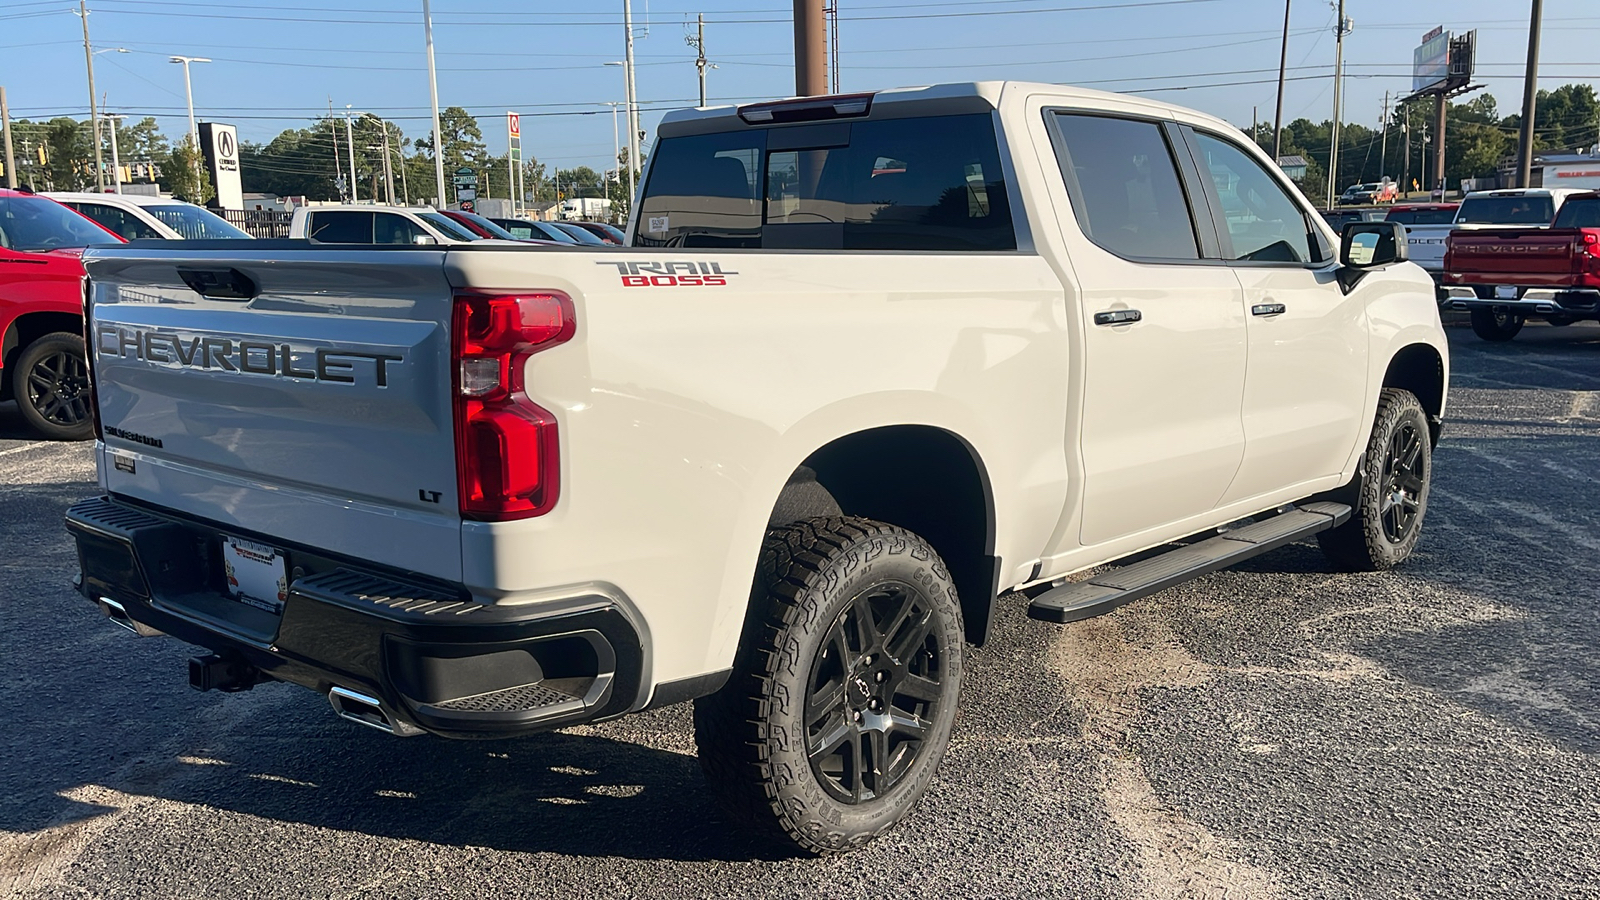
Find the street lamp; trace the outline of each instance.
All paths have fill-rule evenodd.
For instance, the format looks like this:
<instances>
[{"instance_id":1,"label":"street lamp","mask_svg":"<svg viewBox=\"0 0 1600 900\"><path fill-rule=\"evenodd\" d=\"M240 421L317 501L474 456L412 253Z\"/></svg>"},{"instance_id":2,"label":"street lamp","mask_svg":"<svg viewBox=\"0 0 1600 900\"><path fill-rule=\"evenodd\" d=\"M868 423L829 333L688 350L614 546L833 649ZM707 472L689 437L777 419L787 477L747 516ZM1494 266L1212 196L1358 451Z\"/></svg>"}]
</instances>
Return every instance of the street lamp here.
<instances>
[{"instance_id":1,"label":"street lamp","mask_svg":"<svg viewBox=\"0 0 1600 900\"><path fill-rule=\"evenodd\" d=\"M97 189L104 191L104 179L101 155L101 141L99 119L108 118L118 118L97 111L94 102L94 85L92 57L106 52L130 53L126 47L95 49L88 54L88 69L91 97L91 128L96 158L96 177ZM113 166L116 167L115 134L115 121L112 130L113 152ZM114 181L116 185L116 193L121 194L120 175L114 173ZM83 14L86 27L88 12L85 8ZM88 48L87 30L85 27L85 41Z\"/></svg>"},{"instance_id":2,"label":"street lamp","mask_svg":"<svg viewBox=\"0 0 1600 900\"><path fill-rule=\"evenodd\" d=\"M171 63L182 63L184 70L185 85L188 114L191 148L198 150L199 146L198 130L195 118L190 71L190 63L208 63L212 61L208 58L173 55L168 58Z\"/></svg>"},{"instance_id":3,"label":"street lamp","mask_svg":"<svg viewBox=\"0 0 1600 900\"><path fill-rule=\"evenodd\" d=\"M620 146L617 113L617 108L623 104L614 101L603 104L610 107L612 112L614 139L614 151L612 161L618 167L612 170L616 172L616 180L620 183L621 178L620 165Z\"/></svg>"},{"instance_id":4,"label":"street lamp","mask_svg":"<svg viewBox=\"0 0 1600 900\"><path fill-rule=\"evenodd\" d=\"M637 145L637 126L636 111L634 102L632 54L632 32L630 23L627 42L628 60L607 62L605 66L620 66L624 69L625 89L625 107L627 111L627 123L630 131L628 144L629 156L626 164L628 180L628 197L631 204L635 188L634 167L637 163L638 154Z\"/></svg>"},{"instance_id":5,"label":"street lamp","mask_svg":"<svg viewBox=\"0 0 1600 900\"><path fill-rule=\"evenodd\" d=\"M117 133L118 119L127 118L126 114L112 114L102 112L101 118L111 120L110 133L111 137L112 167L114 190L115 194L122 194L122 182L120 172L120 164Z\"/></svg>"}]
</instances>

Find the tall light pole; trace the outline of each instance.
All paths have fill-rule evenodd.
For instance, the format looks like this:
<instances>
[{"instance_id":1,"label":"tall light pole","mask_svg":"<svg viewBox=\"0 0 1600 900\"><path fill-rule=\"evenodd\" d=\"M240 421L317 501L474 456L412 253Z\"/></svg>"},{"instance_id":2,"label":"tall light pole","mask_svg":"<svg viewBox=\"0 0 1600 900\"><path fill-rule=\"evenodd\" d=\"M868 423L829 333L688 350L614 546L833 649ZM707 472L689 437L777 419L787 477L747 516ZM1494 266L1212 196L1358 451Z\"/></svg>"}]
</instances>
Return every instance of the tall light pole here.
<instances>
[{"instance_id":1,"label":"tall light pole","mask_svg":"<svg viewBox=\"0 0 1600 900\"><path fill-rule=\"evenodd\" d=\"M347 149L349 157L351 178L351 203L359 202L359 196L357 188L355 159L353 151L353 138L351 122L351 104L346 104L346 113Z\"/></svg>"},{"instance_id":2,"label":"tall light pole","mask_svg":"<svg viewBox=\"0 0 1600 900\"><path fill-rule=\"evenodd\" d=\"M118 144L117 131L120 119L128 117L124 114L118 114L102 113L102 118L110 121L110 130L112 161L112 169L114 189L115 193L120 195L122 191L122 181L120 173L120 162Z\"/></svg>"},{"instance_id":3,"label":"tall light pole","mask_svg":"<svg viewBox=\"0 0 1600 900\"><path fill-rule=\"evenodd\" d=\"M627 113L626 119L630 132L630 139L628 143L629 157L626 163L629 203L634 193L634 167L636 163L636 145L637 131L635 125L631 91L631 81L628 77L630 70L627 62L623 61L605 62L605 66L618 66L623 68L625 79L625 100L623 106ZM611 104L613 108L615 121L615 104ZM621 147L616 154L620 157ZM619 182L622 177L619 170ZM623 165L619 159L619 167Z\"/></svg>"},{"instance_id":4,"label":"tall light pole","mask_svg":"<svg viewBox=\"0 0 1600 900\"><path fill-rule=\"evenodd\" d=\"M97 190L103 192L105 185L103 160L100 142L99 120L94 79L93 56L87 22L89 13L84 0L79 0L79 8L75 13L80 17L82 26L89 94L92 141L94 145L95 167L95 175Z\"/></svg>"},{"instance_id":5,"label":"tall light pole","mask_svg":"<svg viewBox=\"0 0 1600 900\"><path fill-rule=\"evenodd\" d=\"M426 52L429 78L433 128L433 153L435 162L436 178L437 204L442 207L446 202L444 168L442 153L442 141L430 4L428 0L423 0L423 14L425 29Z\"/></svg>"},{"instance_id":6,"label":"tall light pole","mask_svg":"<svg viewBox=\"0 0 1600 900\"><path fill-rule=\"evenodd\" d=\"M1327 193L1327 207L1332 208L1334 204L1338 159L1338 147L1341 115L1342 91L1342 47L1344 37L1352 30L1350 21L1344 14L1345 5L1344 0L1338 0L1337 9L1337 20L1335 25L1336 47L1334 94L1334 112L1331 138Z\"/></svg>"},{"instance_id":7,"label":"tall light pole","mask_svg":"<svg viewBox=\"0 0 1600 900\"><path fill-rule=\"evenodd\" d=\"M623 0L623 8L626 37L624 67L626 86L626 100L628 109L627 120L629 132L629 156L627 161L629 192L629 203L631 204L635 190L635 180L634 171L640 158L639 147L640 134L639 115L635 84L634 35L631 14L631 0Z\"/></svg>"},{"instance_id":8,"label":"tall light pole","mask_svg":"<svg viewBox=\"0 0 1600 900\"><path fill-rule=\"evenodd\" d=\"M608 102L604 105L610 106L612 112L612 116L614 137L613 146L614 144L613 162L618 168L613 170L616 174L617 179L620 183L621 178L620 165L620 143L617 111L621 103L617 102Z\"/></svg>"},{"instance_id":9,"label":"tall light pole","mask_svg":"<svg viewBox=\"0 0 1600 900\"><path fill-rule=\"evenodd\" d=\"M183 65L191 147L197 150L199 146L198 130L195 118L190 70L191 63L209 63L212 59L200 57L179 56L175 55L168 58L171 63L179 63Z\"/></svg>"}]
</instances>

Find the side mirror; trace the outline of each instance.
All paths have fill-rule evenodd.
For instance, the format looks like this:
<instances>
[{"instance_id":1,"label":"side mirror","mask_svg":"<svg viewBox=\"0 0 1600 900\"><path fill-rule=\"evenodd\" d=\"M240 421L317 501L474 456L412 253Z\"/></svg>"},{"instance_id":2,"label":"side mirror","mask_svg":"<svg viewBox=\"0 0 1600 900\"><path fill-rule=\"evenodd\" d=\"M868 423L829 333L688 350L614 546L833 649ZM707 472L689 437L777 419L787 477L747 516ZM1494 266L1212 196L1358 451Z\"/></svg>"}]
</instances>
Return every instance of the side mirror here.
<instances>
[{"instance_id":1,"label":"side mirror","mask_svg":"<svg viewBox=\"0 0 1600 900\"><path fill-rule=\"evenodd\" d=\"M1383 221L1379 222L1350 222L1343 227L1339 260L1343 267L1358 269L1368 269L1408 260L1404 227L1400 223Z\"/></svg>"},{"instance_id":2,"label":"side mirror","mask_svg":"<svg viewBox=\"0 0 1600 900\"><path fill-rule=\"evenodd\" d=\"M419 234L414 236L413 241L415 245L425 246L438 244L438 240L434 237L430 235Z\"/></svg>"},{"instance_id":3,"label":"side mirror","mask_svg":"<svg viewBox=\"0 0 1600 900\"><path fill-rule=\"evenodd\" d=\"M1340 266L1336 275L1343 292L1349 294L1369 269L1408 260L1406 233L1403 225L1396 222L1377 222L1351 222L1343 225L1339 258Z\"/></svg>"}]
</instances>

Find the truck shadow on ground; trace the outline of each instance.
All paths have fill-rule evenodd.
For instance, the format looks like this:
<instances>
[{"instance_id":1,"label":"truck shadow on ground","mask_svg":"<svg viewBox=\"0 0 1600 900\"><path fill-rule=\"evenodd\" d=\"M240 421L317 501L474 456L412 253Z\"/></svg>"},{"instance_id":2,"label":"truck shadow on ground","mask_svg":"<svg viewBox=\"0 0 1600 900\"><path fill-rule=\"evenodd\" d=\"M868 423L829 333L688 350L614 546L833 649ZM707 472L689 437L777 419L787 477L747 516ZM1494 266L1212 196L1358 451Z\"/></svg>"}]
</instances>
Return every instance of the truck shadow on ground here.
<instances>
[{"instance_id":1,"label":"truck shadow on ground","mask_svg":"<svg viewBox=\"0 0 1600 900\"><path fill-rule=\"evenodd\" d=\"M706 795L705 780L694 757L594 735L546 734L508 741L460 742L429 738L401 739L347 730L346 723L326 722L300 702L317 700L285 686L284 695L294 691L291 733L179 759L189 770L154 791L165 799L275 820L363 834L517 852L655 859L727 861L782 858L781 852L728 825Z\"/></svg>"}]
</instances>

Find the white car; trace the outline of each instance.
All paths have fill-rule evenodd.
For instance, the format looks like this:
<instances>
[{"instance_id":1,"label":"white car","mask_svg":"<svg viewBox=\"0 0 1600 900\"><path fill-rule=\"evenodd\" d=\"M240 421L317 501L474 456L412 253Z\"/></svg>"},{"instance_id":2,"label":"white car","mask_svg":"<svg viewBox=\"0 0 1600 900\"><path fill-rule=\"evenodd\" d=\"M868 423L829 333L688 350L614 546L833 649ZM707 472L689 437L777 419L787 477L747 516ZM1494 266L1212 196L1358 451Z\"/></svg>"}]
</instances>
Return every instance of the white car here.
<instances>
[{"instance_id":1,"label":"white car","mask_svg":"<svg viewBox=\"0 0 1600 900\"><path fill-rule=\"evenodd\" d=\"M150 239L182 240L187 239L252 239L251 235L229 223L213 212L197 205L173 199L138 195L83 192L49 192L44 195L70 207L127 240Z\"/></svg>"},{"instance_id":2,"label":"white car","mask_svg":"<svg viewBox=\"0 0 1600 900\"><path fill-rule=\"evenodd\" d=\"M292 216L289 237L294 239L305 238L322 243L359 244L451 244L472 242L481 238L431 207L395 207L364 204L339 204L296 208Z\"/></svg>"}]
</instances>

